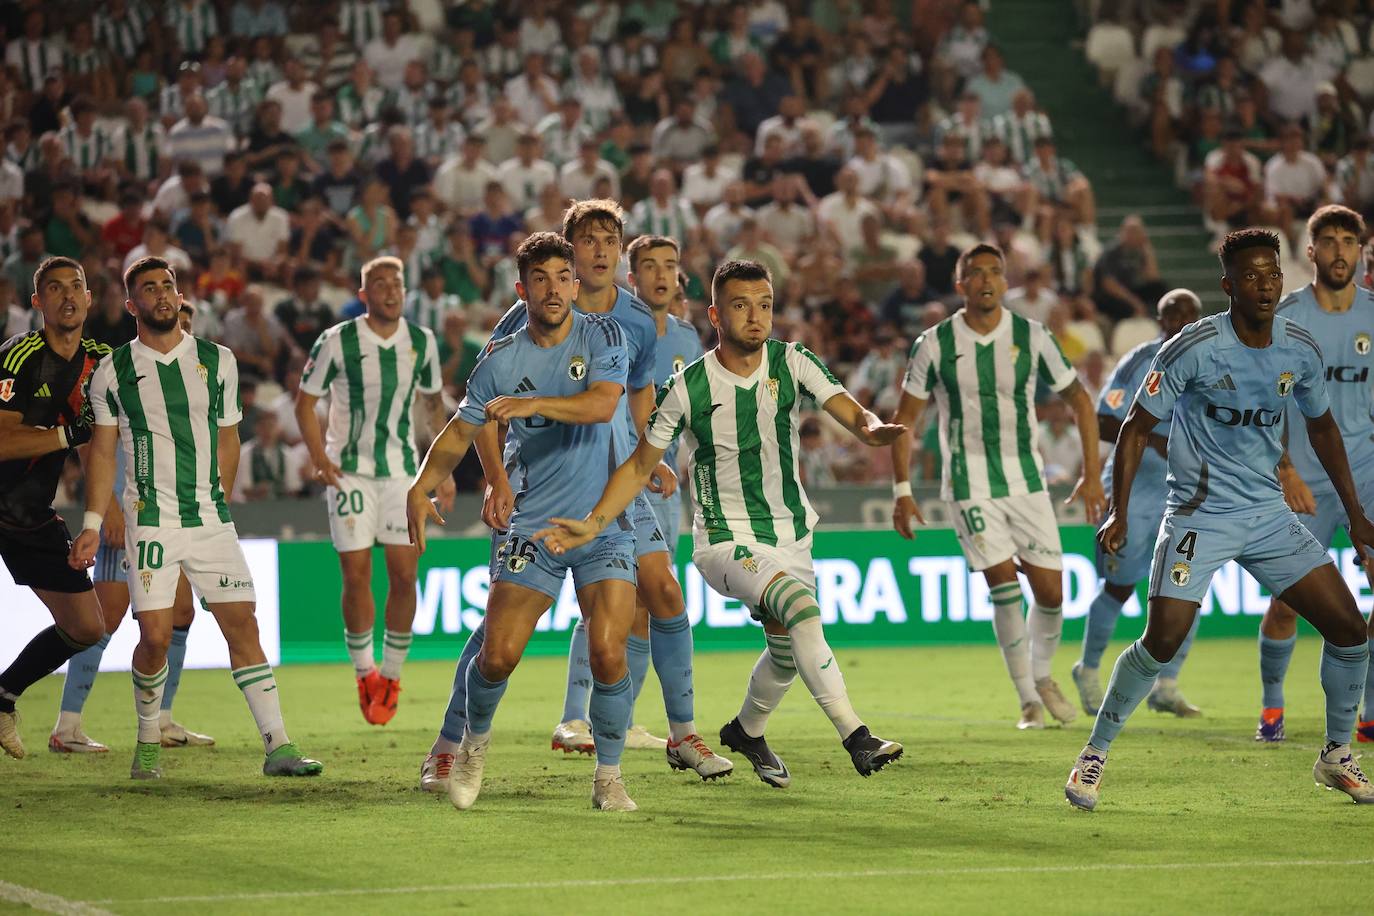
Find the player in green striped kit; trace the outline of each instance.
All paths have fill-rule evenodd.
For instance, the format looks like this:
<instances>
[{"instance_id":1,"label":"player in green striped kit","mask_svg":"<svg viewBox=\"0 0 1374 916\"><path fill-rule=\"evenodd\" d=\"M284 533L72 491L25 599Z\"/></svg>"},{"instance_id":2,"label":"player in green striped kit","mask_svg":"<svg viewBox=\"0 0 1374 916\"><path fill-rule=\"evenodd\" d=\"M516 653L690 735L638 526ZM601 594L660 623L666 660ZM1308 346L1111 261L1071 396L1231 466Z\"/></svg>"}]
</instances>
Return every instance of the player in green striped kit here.
<instances>
[{"instance_id":1,"label":"player in green striped kit","mask_svg":"<svg viewBox=\"0 0 1374 916\"><path fill-rule=\"evenodd\" d=\"M238 425L242 415L236 361L229 349L184 333L177 322L181 300L173 269L162 258L144 257L125 271L126 307L136 317L138 337L100 362L92 375L89 397L95 424L89 450L83 530L72 545L70 563L79 570L92 566L99 545L101 524L114 486L115 448L124 449L127 479L122 484L131 602L141 632L132 667L138 734L131 776L136 779L161 778L159 710L168 675L167 654L173 631L175 593L183 573L216 619L228 645L235 684L243 691L265 745L264 775L318 775L323 765L304 756L285 732L275 678L258 638L254 585L224 495L232 490L240 452Z\"/></svg>"},{"instance_id":2,"label":"player in green striped kit","mask_svg":"<svg viewBox=\"0 0 1374 916\"><path fill-rule=\"evenodd\" d=\"M836 659L825 640L815 594L811 542L818 516L806 497L799 475L798 409L804 397L821 406L865 445L887 446L907 430L884 423L854 400L817 357L798 344L770 339L774 291L768 269L754 261L727 261L714 274L709 315L720 339L717 347L672 376L660 392L657 407L633 455L615 471L595 508L583 519L551 518L553 526L534 535L558 555L589 542L626 508L652 477L669 445L681 434L691 457L689 478L694 489L694 563L708 584L719 593L741 600L765 629L767 648L755 665L741 712L721 729L721 742L747 757L762 781L780 789L790 784L790 773L762 736L768 719L798 674L835 727L857 771L866 777L902 755L902 745L873 736L853 711Z\"/></svg>"},{"instance_id":3,"label":"player in green striped kit","mask_svg":"<svg viewBox=\"0 0 1374 916\"><path fill-rule=\"evenodd\" d=\"M342 601L346 647L354 666L361 711L366 722L383 726L396 714L402 666L411 644L419 553L409 541L405 496L418 465L411 426L412 410L418 396L421 414L430 435L436 435L448 422L441 395L441 365L433 332L401 317L405 303L404 264L395 257L380 257L362 266L360 295L366 314L327 329L317 340L304 371L294 410L319 481L325 485L332 543L339 554L343 585ZM373 545L382 544L388 576L383 657L380 670L374 661L373 634L377 609L371 591ZM327 437L322 437L314 410L319 398L330 396ZM450 479L436 490L445 512L452 506L454 487Z\"/></svg>"},{"instance_id":4,"label":"player in green striped kit","mask_svg":"<svg viewBox=\"0 0 1374 916\"><path fill-rule=\"evenodd\" d=\"M1069 500L1082 497L1089 523L1097 524L1106 505L1099 472L1095 406L1045 326L1002 307L1007 286L1001 249L981 243L960 254L955 284L964 301L963 308L915 341L895 422L915 430L932 395L936 400L943 474L941 495L954 509L956 531L970 569L984 572L993 607L993 628L1022 706L1017 728L1044 728L1044 709L1062 723L1072 722L1077 713L1051 676L1051 664L1062 634L1062 552L1058 525L1043 480L1034 404L1037 385L1043 383L1072 407L1084 449L1081 476ZM913 537L912 520L925 524L910 488L911 440L905 436L893 444L894 490L893 526L907 540ZM1035 601L1028 617L1023 613L1018 571L1027 577Z\"/></svg>"}]
</instances>

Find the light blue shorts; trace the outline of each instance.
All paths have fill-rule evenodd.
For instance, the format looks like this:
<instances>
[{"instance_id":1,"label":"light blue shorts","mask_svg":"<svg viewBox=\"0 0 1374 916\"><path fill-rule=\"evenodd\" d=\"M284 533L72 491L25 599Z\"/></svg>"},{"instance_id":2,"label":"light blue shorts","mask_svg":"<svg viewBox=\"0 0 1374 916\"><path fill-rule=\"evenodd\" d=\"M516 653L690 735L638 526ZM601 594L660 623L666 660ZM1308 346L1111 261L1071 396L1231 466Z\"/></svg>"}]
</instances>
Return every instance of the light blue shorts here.
<instances>
[{"instance_id":1,"label":"light blue shorts","mask_svg":"<svg viewBox=\"0 0 1374 916\"><path fill-rule=\"evenodd\" d=\"M1331 545L1337 527L1344 527L1348 530L1348 518L1343 506L1333 490L1313 494L1318 509L1314 515L1303 514L1298 517L1319 542L1327 547ZM1367 514L1374 512L1374 475L1355 479L1356 490L1361 504Z\"/></svg>"},{"instance_id":2,"label":"light blue shorts","mask_svg":"<svg viewBox=\"0 0 1374 916\"><path fill-rule=\"evenodd\" d=\"M682 499L680 490L674 490L673 495L665 499L659 494L646 494L646 498L655 515L659 529L663 536L665 544L670 554L676 554L680 534L682 511Z\"/></svg>"},{"instance_id":3,"label":"light blue shorts","mask_svg":"<svg viewBox=\"0 0 1374 916\"><path fill-rule=\"evenodd\" d=\"M574 586L578 589L604 580L624 580L635 586L637 579L637 567L634 550L635 538L633 532L613 528L589 543L560 556L551 553L543 543L532 541L529 536L532 532L511 531L506 534L497 549L491 565L491 582L511 582L543 593L556 601L560 593L569 570L573 573Z\"/></svg>"},{"instance_id":4,"label":"light blue shorts","mask_svg":"<svg viewBox=\"0 0 1374 916\"><path fill-rule=\"evenodd\" d=\"M1199 512L1186 516L1165 513L1156 544L1148 597L1169 597L1200 604L1217 569L1233 558L1275 596L1280 595L1314 569L1332 561L1326 550L1291 510L1285 506L1258 516L1235 515L1219 516Z\"/></svg>"},{"instance_id":5,"label":"light blue shorts","mask_svg":"<svg viewBox=\"0 0 1374 916\"><path fill-rule=\"evenodd\" d=\"M651 497L657 500L657 495L645 491L636 496L628 511L633 523L635 540L634 556L639 557L658 552L670 552L669 544L660 528L656 514L650 503Z\"/></svg>"},{"instance_id":6,"label":"light blue shorts","mask_svg":"<svg viewBox=\"0 0 1374 916\"><path fill-rule=\"evenodd\" d=\"M1098 575L1110 584L1133 587L1151 572L1155 544L1164 512L1163 495L1141 494L1142 498L1132 498L1128 509L1126 542L1116 553L1106 554L1100 546L1096 546L1096 566Z\"/></svg>"},{"instance_id":7,"label":"light blue shorts","mask_svg":"<svg viewBox=\"0 0 1374 916\"><path fill-rule=\"evenodd\" d=\"M127 582L128 562L124 549L108 546L102 542L96 553L92 576L94 582Z\"/></svg>"}]
</instances>

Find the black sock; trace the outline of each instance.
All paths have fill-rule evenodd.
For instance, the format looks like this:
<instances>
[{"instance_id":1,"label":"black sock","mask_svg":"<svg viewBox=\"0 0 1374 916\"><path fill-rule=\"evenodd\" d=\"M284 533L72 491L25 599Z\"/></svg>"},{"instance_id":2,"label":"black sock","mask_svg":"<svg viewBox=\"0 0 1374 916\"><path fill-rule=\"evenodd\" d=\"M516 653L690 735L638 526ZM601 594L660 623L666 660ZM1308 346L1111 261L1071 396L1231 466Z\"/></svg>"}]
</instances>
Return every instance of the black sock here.
<instances>
[{"instance_id":1,"label":"black sock","mask_svg":"<svg viewBox=\"0 0 1374 916\"><path fill-rule=\"evenodd\" d=\"M0 711L14 711L14 698L21 695L31 685L54 671L70 658L87 647L73 641L55 625L42 631L29 642L10 666L0 676L0 693L10 696L0 696Z\"/></svg>"}]
</instances>

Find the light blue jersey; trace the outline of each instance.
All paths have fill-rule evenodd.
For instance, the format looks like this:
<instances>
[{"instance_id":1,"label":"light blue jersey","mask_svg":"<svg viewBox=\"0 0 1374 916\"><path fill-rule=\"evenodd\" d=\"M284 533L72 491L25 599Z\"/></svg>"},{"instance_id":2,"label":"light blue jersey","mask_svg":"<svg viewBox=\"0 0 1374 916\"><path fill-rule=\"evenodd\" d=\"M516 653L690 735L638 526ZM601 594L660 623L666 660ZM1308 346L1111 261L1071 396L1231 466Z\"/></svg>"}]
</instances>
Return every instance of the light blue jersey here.
<instances>
[{"instance_id":1,"label":"light blue jersey","mask_svg":"<svg viewBox=\"0 0 1374 916\"><path fill-rule=\"evenodd\" d=\"M570 332L561 344L548 348L538 346L525 328L492 341L472 372L459 413L464 421L478 426L486 423L485 404L499 396L569 397L586 390L595 382L608 381L624 387L627 379L627 350L620 324L605 317L572 312ZM567 424L535 416L512 421L508 436L516 445L518 475L513 475L514 505L509 528L528 534L546 526L551 516L580 517L592 510L613 470L629 457L625 442L614 437L612 424Z\"/></svg>"},{"instance_id":2,"label":"light blue jersey","mask_svg":"<svg viewBox=\"0 0 1374 916\"><path fill-rule=\"evenodd\" d=\"M1308 332L1320 349L1325 365L1324 374L1333 416L1342 434L1353 479L1359 481L1374 478L1374 385L1374 292L1357 287L1351 310L1341 313L1328 313L1318 305L1313 288L1310 284L1282 298L1278 306L1279 313L1299 325ZM1334 493L1334 488L1310 444L1305 424L1297 412L1291 408L1288 412L1288 449L1295 468L1314 494Z\"/></svg>"},{"instance_id":3,"label":"light blue jersey","mask_svg":"<svg viewBox=\"0 0 1374 916\"><path fill-rule=\"evenodd\" d=\"M1263 349L1249 348L1237 339L1228 310L1186 326L1180 334L1160 348L1136 395L1140 405L1156 418L1172 418L1168 449L1168 512L1181 517L1194 514L1259 516L1285 509L1275 470L1282 454L1283 418L1291 402L1307 417L1321 416L1330 408L1320 350L1307 330L1281 316L1274 317L1271 344Z\"/></svg>"},{"instance_id":4,"label":"light blue jersey","mask_svg":"<svg viewBox=\"0 0 1374 916\"><path fill-rule=\"evenodd\" d=\"M92 576L94 582L122 582L126 580L128 565L124 549L105 544L103 536L96 555ZM126 462L123 449L116 449L116 468L114 477L116 492L122 492Z\"/></svg>"}]
</instances>

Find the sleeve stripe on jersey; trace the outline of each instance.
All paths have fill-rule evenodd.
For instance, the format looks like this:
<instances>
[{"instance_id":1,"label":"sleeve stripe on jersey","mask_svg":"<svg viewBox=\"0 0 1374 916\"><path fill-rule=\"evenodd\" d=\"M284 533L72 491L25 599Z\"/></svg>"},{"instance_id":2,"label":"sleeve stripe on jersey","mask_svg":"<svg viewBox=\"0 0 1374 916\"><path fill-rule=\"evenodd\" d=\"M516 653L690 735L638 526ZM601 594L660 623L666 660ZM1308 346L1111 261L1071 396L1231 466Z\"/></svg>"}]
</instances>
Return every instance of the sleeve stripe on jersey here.
<instances>
[{"instance_id":1,"label":"sleeve stripe on jersey","mask_svg":"<svg viewBox=\"0 0 1374 916\"><path fill-rule=\"evenodd\" d=\"M815 364L829 382L836 385L840 384L838 380L824 363L813 353L808 349L800 344L796 344L795 346L798 353L805 357Z\"/></svg>"},{"instance_id":2,"label":"sleeve stripe on jersey","mask_svg":"<svg viewBox=\"0 0 1374 916\"><path fill-rule=\"evenodd\" d=\"M1118 379L1128 378L1137 371L1142 363L1148 364L1153 357L1148 348L1141 348L1128 358L1124 364L1118 368L1116 375Z\"/></svg>"},{"instance_id":3,"label":"sleeve stripe on jersey","mask_svg":"<svg viewBox=\"0 0 1374 916\"><path fill-rule=\"evenodd\" d=\"M1320 347L1313 336L1307 330L1296 324L1290 323L1287 327L1287 331L1290 337L1296 340L1306 344L1314 350L1319 359L1324 359Z\"/></svg>"},{"instance_id":4,"label":"sleeve stripe on jersey","mask_svg":"<svg viewBox=\"0 0 1374 916\"><path fill-rule=\"evenodd\" d=\"M4 369L12 374L16 374L28 356L43 346L44 338L38 332L34 332L34 336L26 340L22 340L6 355L3 365Z\"/></svg>"},{"instance_id":5,"label":"sleeve stripe on jersey","mask_svg":"<svg viewBox=\"0 0 1374 916\"><path fill-rule=\"evenodd\" d=\"M602 318L593 318L594 325L600 328L604 336L608 346L624 346L623 335L619 323L615 321Z\"/></svg>"},{"instance_id":6,"label":"sleeve stripe on jersey","mask_svg":"<svg viewBox=\"0 0 1374 916\"><path fill-rule=\"evenodd\" d=\"M1186 339L1177 338L1163 349L1158 358L1161 367L1166 368L1170 366L1196 345L1218 336L1218 332L1214 327L1208 326L1207 328L1194 333Z\"/></svg>"}]
</instances>

